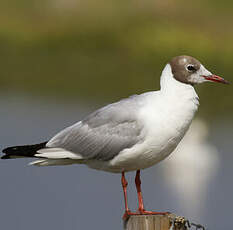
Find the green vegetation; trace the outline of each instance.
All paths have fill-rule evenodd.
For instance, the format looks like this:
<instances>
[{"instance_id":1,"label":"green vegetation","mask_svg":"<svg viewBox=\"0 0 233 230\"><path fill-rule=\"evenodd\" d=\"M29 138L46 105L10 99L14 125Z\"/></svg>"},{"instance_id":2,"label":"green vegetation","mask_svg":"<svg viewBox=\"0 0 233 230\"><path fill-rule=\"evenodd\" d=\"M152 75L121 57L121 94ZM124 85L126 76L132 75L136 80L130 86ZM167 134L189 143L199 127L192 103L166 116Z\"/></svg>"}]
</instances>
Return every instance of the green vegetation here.
<instances>
[{"instance_id":1,"label":"green vegetation","mask_svg":"<svg viewBox=\"0 0 233 230\"><path fill-rule=\"evenodd\" d=\"M0 81L1 90L16 90L41 95L56 97L88 98L94 100L112 101L128 95L155 89L159 87L159 77L163 67L170 58L177 55L186 54L196 57L211 71L233 82L232 70L233 48L233 26L232 1L204 1L200 0L192 1L176 0L154 1L150 0L140 1L86 0L77 1L69 0L44 0L40 1L24 0L14 0L9 1L5 0L0 3L0 66L1 70ZM231 112L233 114L232 100L233 96L232 86L218 85L200 86L198 90L201 100L202 107L201 114L209 118L218 115Z\"/></svg>"}]
</instances>

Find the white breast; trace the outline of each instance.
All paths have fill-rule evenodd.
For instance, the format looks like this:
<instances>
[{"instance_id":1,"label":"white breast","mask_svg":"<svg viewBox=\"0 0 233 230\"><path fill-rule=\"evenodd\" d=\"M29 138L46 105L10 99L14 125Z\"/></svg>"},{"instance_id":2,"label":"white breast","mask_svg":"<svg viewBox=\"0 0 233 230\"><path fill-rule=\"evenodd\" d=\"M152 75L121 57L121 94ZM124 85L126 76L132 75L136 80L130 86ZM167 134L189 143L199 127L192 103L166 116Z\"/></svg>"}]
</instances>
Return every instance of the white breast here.
<instances>
[{"instance_id":1,"label":"white breast","mask_svg":"<svg viewBox=\"0 0 233 230\"><path fill-rule=\"evenodd\" d=\"M176 98L169 98L161 96L159 106L155 108L150 105L143 111L143 117L145 118L145 122L147 131L147 136L145 145L150 151L147 157L149 157L151 161L154 164L168 156L176 147L183 137L188 129L190 125L196 111L198 107L197 99L191 100L189 96L185 97L185 96L179 98L179 101L173 99Z\"/></svg>"},{"instance_id":2,"label":"white breast","mask_svg":"<svg viewBox=\"0 0 233 230\"><path fill-rule=\"evenodd\" d=\"M145 139L143 143L138 144L131 148L124 150L109 163L113 168L128 171L150 167L167 157L176 147L183 137L188 129L194 116L199 104L197 94L192 86L177 81L171 76L170 65L167 65L163 72L161 80L161 91L152 92L148 95L145 101L145 105L140 109L139 118L144 124Z\"/></svg>"}]
</instances>

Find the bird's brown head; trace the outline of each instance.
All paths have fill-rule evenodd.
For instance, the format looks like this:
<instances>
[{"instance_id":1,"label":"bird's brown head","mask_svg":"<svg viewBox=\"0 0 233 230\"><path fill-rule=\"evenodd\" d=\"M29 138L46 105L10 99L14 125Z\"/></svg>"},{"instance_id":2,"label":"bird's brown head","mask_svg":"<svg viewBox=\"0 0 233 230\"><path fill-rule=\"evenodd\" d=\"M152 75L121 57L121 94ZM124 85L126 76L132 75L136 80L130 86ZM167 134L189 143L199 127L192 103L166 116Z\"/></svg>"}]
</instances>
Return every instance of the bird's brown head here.
<instances>
[{"instance_id":1,"label":"bird's brown head","mask_svg":"<svg viewBox=\"0 0 233 230\"><path fill-rule=\"evenodd\" d=\"M194 85L200 83L206 82L209 81L222 83L226 84L230 84L227 81L220 77L211 73L196 59L190 56L182 55L183 56L178 56L173 58L170 62L169 64L170 64L173 76L176 80L186 84Z\"/></svg>"}]
</instances>

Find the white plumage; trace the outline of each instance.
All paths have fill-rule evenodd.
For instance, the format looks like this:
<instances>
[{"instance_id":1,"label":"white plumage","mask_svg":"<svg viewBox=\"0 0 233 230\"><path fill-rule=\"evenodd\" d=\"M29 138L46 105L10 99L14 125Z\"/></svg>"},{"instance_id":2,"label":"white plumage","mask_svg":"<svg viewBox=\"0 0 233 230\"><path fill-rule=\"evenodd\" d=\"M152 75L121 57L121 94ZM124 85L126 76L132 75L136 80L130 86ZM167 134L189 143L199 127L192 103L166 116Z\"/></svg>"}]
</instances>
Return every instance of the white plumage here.
<instances>
[{"instance_id":1,"label":"white plumage","mask_svg":"<svg viewBox=\"0 0 233 230\"><path fill-rule=\"evenodd\" d=\"M171 71L171 67L168 63L162 72L161 81L161 90L137 95L108 106L104 108L99 112L102 115L99 119L98 113L94 113L89 122L95 119L97 125L93 128L87 124L78 123L62 131L47 143L48 148L38 151L37 157L45 157L51 159L60 159L59 161L41 160L31 164L42 166L47 165L58 164L86 163L89 167L112 172L130 171L149 167L157 163L165 158L175 149L187 130L199 105L198 101L198 97L194 89L191 85L181 83L174 79ZM89 158L88 153L82 155L78 150L83 141L87 146L96 141L95 145L99 147L101 153L101 147L98 141L98 135L102 138L109 138L107 142L101 139L101 144L114 146L114 141L121 139L126 145L130 142L129 147L124 148L107 161L97 157L99 153ZM80 133L80 129L87 129L84 132L86 136L77 137ZM105 132L111 131L111 128L117 130L117 132L112 131L112 135L108 136ZM137 141L131 147L132 137ZM94 132L97 136L94 139L92 136ZM88 139L84 141L87 136L90 138L90 144ZM110 152L105 154L112 156ZM132 134L132 136L127 136L126 131L128 135ZM123 129L117 129L118 126ZM122 126L126 123L126 127ZM113 110L114 114L110 111ZM77 140L78 138L82 141Z\"/></svg>"},{"instance_id":2,"label":"white plumage","mask_svg":"<svg viewBox=\"0 0 233 230\"><path fill-rule=\"evenodd\" d=\"M6 154L1 158L6 159L13 158L18 156L44 158L30 163L39 166L61 165L74 164L85 164L94 169L118 173L122 174L121 180L124 194L125 206L125 211L124 218L128 218L128 216L138 214L163 214L156 212L149 212L145 210L141 190L140 170L152 166L167 157L177 146L186 133L197 110L199 103L199 99L193 87L196 84L208 81L220 82L225 84L229 83L221 77L211 74L199 61L192 57L188 56L179 56L172 59L165 67L162 73L160 90L132 96L115 103L106 106L94 112L82 120L60 132L47 142L34 145L9 147L2 151ZM127 181L124 173L129 171L136 171L135 181L138 197L138 201L139 205L137 213L132 213L128 207L127 196Z\"/></svg>"},{"instance_id":3,"label":"white plumage","mask_svg":"<svg viewBox=\"0 0 233 230\"><path fill-rule=\"evenodd\" d=\"M162 73L160 83L162 88L158 91L154 91L132 96L115 103L106 106L90 114L86 118L63 130L57 134L47 142L34 145L10 147L2 151L7 155L1 157L5 159L19 157L31 157L44 158L31 163L38 166L52 165L81 164L85 164L92 168L112 172L118 173L143 169L152 166L165 158L176 148L188 129L200 102L193 85L208 81L227 83L224 79L211 73L197 60L189 56L179 56L172 59L165 67Z\"/></svg>"}]
</instances>

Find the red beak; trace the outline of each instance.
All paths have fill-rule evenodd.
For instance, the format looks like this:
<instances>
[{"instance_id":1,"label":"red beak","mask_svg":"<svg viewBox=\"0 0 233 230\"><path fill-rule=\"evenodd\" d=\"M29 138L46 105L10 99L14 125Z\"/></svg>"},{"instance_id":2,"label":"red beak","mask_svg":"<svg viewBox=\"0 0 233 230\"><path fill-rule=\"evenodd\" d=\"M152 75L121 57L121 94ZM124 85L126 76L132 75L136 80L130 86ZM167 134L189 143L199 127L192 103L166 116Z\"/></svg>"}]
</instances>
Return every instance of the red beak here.
<instances>
[{"instance_id":1,"label":"red beak","mask_svg":"<svg viewBox=\"0 0 233 230\"><path fill-rule=\"evenodd\" d=\"M217 82L225 84L231 84L229 82L222 78L216 75L211 75L207 76L203 76L205 79L210 81Z\"/></svg>"}]
</instances>

